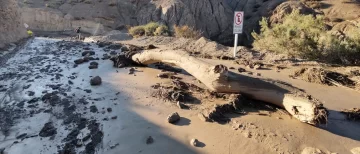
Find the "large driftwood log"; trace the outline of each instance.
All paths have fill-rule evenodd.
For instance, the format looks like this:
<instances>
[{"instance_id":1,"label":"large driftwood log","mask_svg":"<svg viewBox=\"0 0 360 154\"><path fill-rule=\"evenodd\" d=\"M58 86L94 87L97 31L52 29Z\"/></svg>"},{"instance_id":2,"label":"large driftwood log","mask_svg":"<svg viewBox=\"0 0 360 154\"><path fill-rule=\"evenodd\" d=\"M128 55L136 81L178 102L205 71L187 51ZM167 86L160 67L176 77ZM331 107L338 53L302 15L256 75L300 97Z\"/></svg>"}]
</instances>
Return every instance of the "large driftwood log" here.
<instances>
[{"instance_id":1,"label":"large driftwood log","mask_svg":"<svg viewBox=\"0 0 360 154\"><path fill-rule=\"evenodd\" d=\"M146 65L160 62L173 64L183 69L205 84L207 88L215 92L230 93L240 93L249 96L254 99L263 101L274 104L287 110L292 116L305 123L313 124L326 123L327 119L327 110L323 107L321 103L295 88L285 84L269 80L260 79L234 73L230 71L223 65L213 65L191 56L186 52L179 50L165 50L156 49L152 50L148 50L128 53L122 59L129 59L138 64ZM121 63L120 65L123 65L121 61L116 63ZM116 61L113 60L115 65Z\"/></svg>"}]
</instances>

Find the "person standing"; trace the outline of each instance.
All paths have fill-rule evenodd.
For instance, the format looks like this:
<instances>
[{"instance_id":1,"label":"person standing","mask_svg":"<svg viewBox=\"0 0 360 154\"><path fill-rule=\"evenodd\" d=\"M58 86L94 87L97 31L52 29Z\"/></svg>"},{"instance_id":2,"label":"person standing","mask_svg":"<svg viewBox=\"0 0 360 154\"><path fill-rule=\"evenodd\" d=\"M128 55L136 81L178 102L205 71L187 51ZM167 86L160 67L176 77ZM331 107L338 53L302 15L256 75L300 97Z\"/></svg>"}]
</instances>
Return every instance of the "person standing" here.
<instances>
[{"instance_id":1,"label":"person standing","mask_svg":"<svg viewBox=\"0 0 360 154\"><path fill-rule=\"evenodd\" d=\"M78 35L78 39L81 40L81 32L80 34L81 27L78 27L75 31Z\"/></svg>"}]
</instances>

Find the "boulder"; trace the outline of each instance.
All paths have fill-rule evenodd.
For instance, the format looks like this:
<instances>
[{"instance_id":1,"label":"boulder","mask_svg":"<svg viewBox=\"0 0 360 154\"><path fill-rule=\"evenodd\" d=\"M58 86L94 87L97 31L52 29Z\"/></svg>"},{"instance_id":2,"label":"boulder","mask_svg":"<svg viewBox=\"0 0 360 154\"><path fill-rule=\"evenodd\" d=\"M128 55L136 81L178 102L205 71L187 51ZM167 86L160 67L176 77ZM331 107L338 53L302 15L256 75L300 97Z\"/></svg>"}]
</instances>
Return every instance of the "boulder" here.
<instances>
[{"instance_id":1,"label":"boulder","mask_svg":"<svg viewBox=\"0 0 360 154\"><path fill-rule=\"evenodd\" d=\"M102 81L101 77L97 76L95 77L94 77L90 80L90 84L94 86L97 85L101 85Z\"/></svg>"},{"instance_id":2,"label":"boulder","mask_svg":"<svg viewBox=\"0 0 360 154\"><path fill-rule=\"evenodd\" d=\"M173 124L180 120L180 117L178 113L176 112L175 112L171 114L167 117L167 120L168 122Z\"/></svg>"}]
</instances>

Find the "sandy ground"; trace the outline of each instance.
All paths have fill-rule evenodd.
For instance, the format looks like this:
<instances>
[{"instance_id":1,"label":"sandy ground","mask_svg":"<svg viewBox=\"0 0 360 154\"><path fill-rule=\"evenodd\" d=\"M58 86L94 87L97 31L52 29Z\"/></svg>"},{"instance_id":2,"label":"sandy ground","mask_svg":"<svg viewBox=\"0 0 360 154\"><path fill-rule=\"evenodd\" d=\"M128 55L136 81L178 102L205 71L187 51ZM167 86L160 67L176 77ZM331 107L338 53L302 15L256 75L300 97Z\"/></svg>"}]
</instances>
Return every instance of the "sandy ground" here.
<instances>
[{"instance_id":1,"label":"sandy ground","mask_svg":"<svg viewBox=\"0 0 360 154\"><path fill-rule=\"evenodd\" d=\"M0 110L1 125L0 142L0 151L11 154L34 153L100 153L113 154L124 153L128 154L143 153L206 153L221 154L230 153L234 154L251 153L301 153L306 147L312 147L327 153L351 154L350 150L360 146L360 123L347 121L339 111L345 108L359 107L360 94L355 91L337 87L323 86L289 78L287 69L279 73L274 70L250 70L261 74L260 78L272 78L288 82L295 86L303 89L315 97L323 101L325 106L330 110L329 124L317 127L302 123L281 112L276 112L269 114L258 114L264 111L252 111L245 115L231 114L232 120L227 124L210 123L201 121L197 116L198 110L180 110L175 104L156 99L150 96L151 90L150 86L156 83L170 82L169 80L156 78L160 70L149 68L137 68L134 75L128 75L128 69L113 68L111 60L102 60L105 54L112 52L121 52L115 49L101 48L93 43L62 42L57 39L35 38L0 68L1 75ZM74 60L79 59L84 50L95 51L94 58L98 57L101 60L93 60L99 63L98 69L87 69L91 61L79 65L74 68ZM166 123L166 117L173 112L178 112L182 118L175 124ZM237 68L240 66L228 61L203 59L215 64L220 63ZM98 86L91 86L88 81L95 76L101 76L102 84ZM200 141L199 147L192 146L189 141L194 138ZM184 80L196 82L193 77L186 75L180 75ZM50 100L42 99L45 94L50 94L55 98ZM54 126L44 130L44 125L49 122ZM153 139L153 143L146 142L150 135Z\"/></svg>"}]
</instances>

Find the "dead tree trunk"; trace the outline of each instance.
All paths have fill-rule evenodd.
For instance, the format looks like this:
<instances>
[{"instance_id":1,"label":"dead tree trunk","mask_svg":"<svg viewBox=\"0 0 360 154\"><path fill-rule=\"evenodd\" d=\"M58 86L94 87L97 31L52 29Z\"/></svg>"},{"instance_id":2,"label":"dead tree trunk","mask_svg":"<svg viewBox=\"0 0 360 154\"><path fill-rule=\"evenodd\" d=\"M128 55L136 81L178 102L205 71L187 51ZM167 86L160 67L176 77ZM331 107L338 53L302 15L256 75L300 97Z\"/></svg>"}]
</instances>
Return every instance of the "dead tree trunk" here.
<instances>
[{"instance_id":1,"label":"dead tree trunk","mask_svg":"<svg viewBox=\"0 0 360 154\"><path fill-rule=\"evenodd\" d=\"M216 92L227 93L239 93L247 95L254 99L274 104L287 110L292 116L305 123L313 124L326 123L327 117L327 110L323 107L321 103L295 88L288 85L273 81L255 78L238 74L228 71L227 67L220 65L213 65L191 56L189 56L187 52L176 50L162 50L156 49L154 50L147 50L127 55L127 58L138 64L142 64L146 65L159 62L170 63L180 67L202 82L209 89Z\"/></svg>"}]
</instances>

